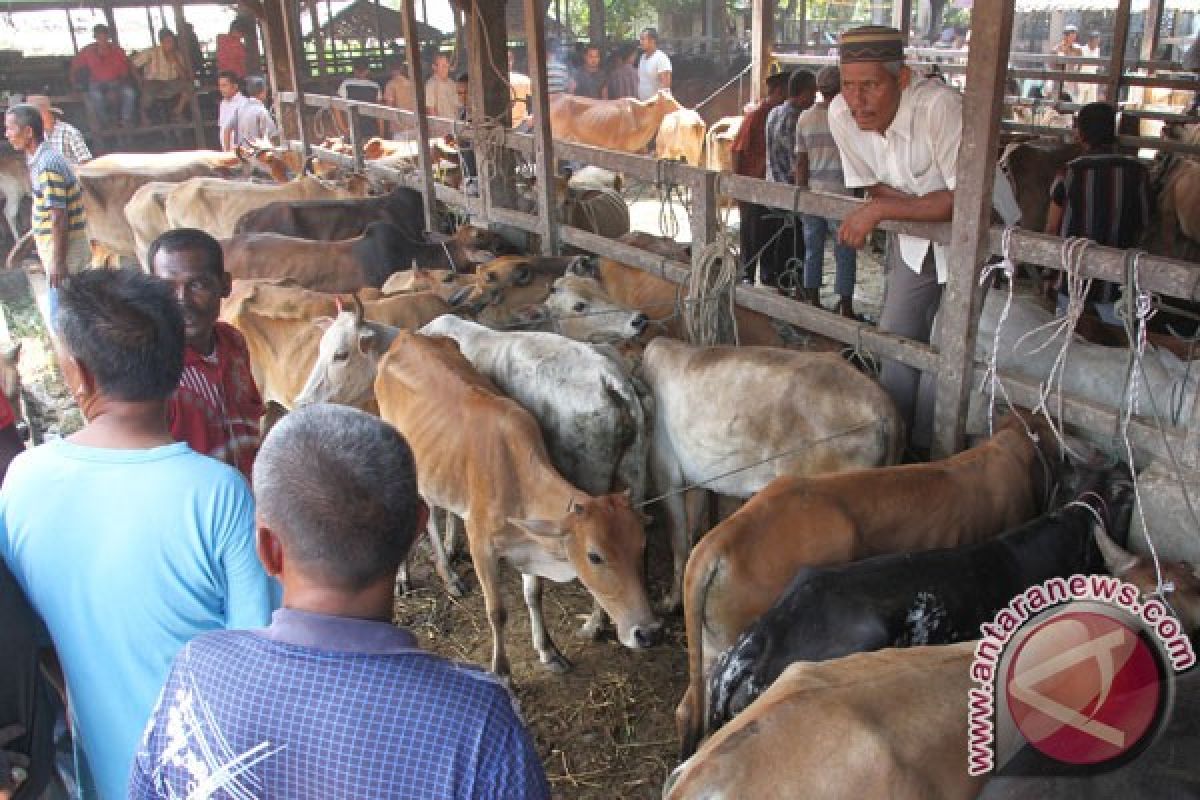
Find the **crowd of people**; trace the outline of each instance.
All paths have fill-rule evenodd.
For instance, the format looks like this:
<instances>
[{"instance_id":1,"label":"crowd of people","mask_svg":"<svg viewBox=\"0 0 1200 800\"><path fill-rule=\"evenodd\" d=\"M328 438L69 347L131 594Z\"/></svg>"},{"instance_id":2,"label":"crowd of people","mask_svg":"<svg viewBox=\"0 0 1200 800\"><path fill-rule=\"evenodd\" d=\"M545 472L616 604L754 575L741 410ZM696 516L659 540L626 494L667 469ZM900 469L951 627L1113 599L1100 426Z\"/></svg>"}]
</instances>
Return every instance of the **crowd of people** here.
<instances>
[{"instance_id":1,"label":"crowd of people","mask_svg":"<svg viewBox=\"0 0 1200 800\"><path fill-rule=\"evenodd\" d=\"M242 335L217 317L231 286L219 243L203 230L178 229L162 234L148 250L148 273L87 270L87 235L71 128L58 120L47 98L7 109L5 137L26 158L33 187L33 231L48 281L54 336L65 381L87 423L74 435L22 452L9 407L0 403L0 612L6 656L0 667L0 800L38 794L51 778L56 717L70 719L77 779L97 797L175 797L202 785L235 796L403 796L540 798L549 793L542 768L510 693L486 672L420 651L412 635L391 625L393 578L428 514L416 491L416 465L402 436L385 422L353 410L318 406L292 413L260 442L261 402ZM906 65L900 31L869 25L841 35L838 66L770 76L766 99L746 116L734 148L737 173L839 195L861 191L867 200L839 223L811 213L784 220L746 203L742 210L744 268L773 286L787 267L802 270L802 299L817 303L826 236L835 238L837 310L853 315L855 254L884 220L942 222L952 217L963 99L940 80L917 78ZM1145 167L1115 151L1115 110L1097 102L1081 109L1076 124L1085 155L1069 163L1053 190L1048 231L1127 248L1148 213ZM944 245L890 232L880 330L927 343L948 272ZM918 370L886 359L880 377L919 445L927 443L932 394L922 394ZM222 72L223 128L238 131L262 109L260 85L240 96L237 73ZM610 86L597 73L601 53L590 47L568 88ZM344 97L361 91L410 97L390 79L382 89L363 71L343 83ZM648 30L641 42L659 89L671 83ZM430 81L449 80L448 63L437 57ZM465 105L466 83L453 81L456 114ZM805 256L790 267L788 241ZM1106 202L1119 182L1123 203Z\"/></svg>"}]
</instances>

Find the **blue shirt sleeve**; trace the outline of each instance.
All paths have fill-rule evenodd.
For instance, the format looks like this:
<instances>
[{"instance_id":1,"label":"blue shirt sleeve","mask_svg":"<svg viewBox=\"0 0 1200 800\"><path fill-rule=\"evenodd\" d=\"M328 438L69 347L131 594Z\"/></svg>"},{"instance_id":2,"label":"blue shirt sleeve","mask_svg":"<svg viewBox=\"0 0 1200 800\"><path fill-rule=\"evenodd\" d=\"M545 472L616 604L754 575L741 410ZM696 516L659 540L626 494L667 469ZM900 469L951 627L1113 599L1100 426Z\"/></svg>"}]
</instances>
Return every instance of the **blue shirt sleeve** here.
<instances>
[{"instance_id":1,"label":"blue shirt sleeve","mask_svg":"<svg viewBox=\"0 0 1200 800\"><path fill-rule=\"evenodd\" d=\"M255 538L254 505L250 491L240 477L236 481L231 511L225 523L226 529L218 534L218 541L222 541L221 562L227 587L225 624L227 629L248 629L264 627L269 624L272 611L278 600L278 584L266 575L256 553Z\"/></svg>"}]
</instances>

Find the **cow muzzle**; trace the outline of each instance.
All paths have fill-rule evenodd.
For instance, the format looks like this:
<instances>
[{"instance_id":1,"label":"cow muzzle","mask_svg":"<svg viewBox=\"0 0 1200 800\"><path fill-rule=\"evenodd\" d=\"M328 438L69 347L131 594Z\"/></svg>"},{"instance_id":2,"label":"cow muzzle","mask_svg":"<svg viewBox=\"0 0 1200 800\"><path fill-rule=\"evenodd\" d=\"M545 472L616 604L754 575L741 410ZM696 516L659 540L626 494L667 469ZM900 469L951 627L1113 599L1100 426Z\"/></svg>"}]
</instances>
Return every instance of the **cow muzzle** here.
<instances>
[{"instance_id":1,"label":"cow muzzle","mask_svg":"<svg viewBox=\"0 0 1200 800\"><path fill-rule=\"evenodd\" d=\"M655 620L648 624L630 626L624 636L620 637L623 645L630 649L637 650L646 649L658 645L662 638L662 622Z\"/></svg>"}]
</instances>

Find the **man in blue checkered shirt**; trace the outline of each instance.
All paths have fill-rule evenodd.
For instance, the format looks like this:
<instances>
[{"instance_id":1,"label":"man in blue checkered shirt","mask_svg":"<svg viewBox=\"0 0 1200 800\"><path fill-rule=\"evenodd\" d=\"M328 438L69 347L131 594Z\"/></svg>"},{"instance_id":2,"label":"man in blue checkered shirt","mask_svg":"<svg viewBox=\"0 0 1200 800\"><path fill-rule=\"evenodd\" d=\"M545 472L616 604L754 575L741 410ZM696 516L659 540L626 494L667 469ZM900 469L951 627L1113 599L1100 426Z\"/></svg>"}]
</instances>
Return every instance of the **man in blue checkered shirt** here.
<instances>
[{"instance_id":1,"label":"man in blue checkered shirt","mask_svg":"<svg viewBox=\"0 0 1200 800\"><path fill-rule=\"evenodd\" d=\"M375 417L344 407L317 405L297 410L277 425L263 443L254 468L259 556L268 572L277 576L284 587L284 606L267 629L200 636L178 655L138 752L131 777L130 798L504 798L508 800L549 797L543 769L509 693L491 674L420 650L411 634L390 624L394 575L429 513L418 497L416 472L408 445L394 428Z\"/></svg>"}]
</instances>

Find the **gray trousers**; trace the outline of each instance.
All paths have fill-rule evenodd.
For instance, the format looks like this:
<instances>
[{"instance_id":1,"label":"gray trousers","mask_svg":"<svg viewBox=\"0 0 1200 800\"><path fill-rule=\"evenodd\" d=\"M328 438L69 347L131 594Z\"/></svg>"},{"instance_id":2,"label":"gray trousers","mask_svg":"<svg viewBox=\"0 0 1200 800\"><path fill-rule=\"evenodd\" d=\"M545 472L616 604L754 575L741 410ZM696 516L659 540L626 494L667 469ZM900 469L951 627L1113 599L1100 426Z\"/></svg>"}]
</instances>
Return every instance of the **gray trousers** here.
<instances>
[{"instance_id":1,"label":"gray trousers","mask_svg":"<svg viewBox=\"0 0 1200 800\"><path fill-rule=\"evenodd\" d=\"M918 275L903 260L896 235L888 233L885 293L878 327L880 331L898 335L925 343L929 342L933 321L938 309L943 288L938 282L932 247L928 251ZM910 443L925 447L929 445L934 396L933 391L918 392L922 381L920 371L893 359L883 359L879 382L892 398L909 432Z\"/></svg>"}]
</instances>

